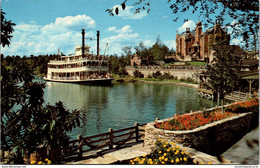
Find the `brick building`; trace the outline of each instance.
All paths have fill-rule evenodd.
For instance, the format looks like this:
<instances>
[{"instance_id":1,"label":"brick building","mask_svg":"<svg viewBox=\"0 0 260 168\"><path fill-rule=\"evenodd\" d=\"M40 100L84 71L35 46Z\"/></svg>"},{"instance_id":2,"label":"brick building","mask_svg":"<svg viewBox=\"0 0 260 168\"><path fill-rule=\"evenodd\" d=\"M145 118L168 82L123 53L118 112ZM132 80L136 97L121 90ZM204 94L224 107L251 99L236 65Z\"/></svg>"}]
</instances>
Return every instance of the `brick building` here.
<instances>
[{"instance_id":1,"label":"brick building","mask_svg":"<svg viewBox=\"0 0 260 168\"><path fill-rule=\"evenodd\" d=\"M208 29L203 33L202 30L202 24L199 20L196 24L196 26L195 30L191 31L190 32L190 28L186 28L186 31L181 34L176 33L176 53L175 60L180 61L202 61L211 62L213 58L213 54L214 52L212 49L212 45L214 45L216 41L216 37L222 37L219 39L226 40L228 46L230 39L230 35L226 33L228 32L222 28L221 29L221 25L216 19L215 25L212 27Z\"/></svg>"}]
</instances>

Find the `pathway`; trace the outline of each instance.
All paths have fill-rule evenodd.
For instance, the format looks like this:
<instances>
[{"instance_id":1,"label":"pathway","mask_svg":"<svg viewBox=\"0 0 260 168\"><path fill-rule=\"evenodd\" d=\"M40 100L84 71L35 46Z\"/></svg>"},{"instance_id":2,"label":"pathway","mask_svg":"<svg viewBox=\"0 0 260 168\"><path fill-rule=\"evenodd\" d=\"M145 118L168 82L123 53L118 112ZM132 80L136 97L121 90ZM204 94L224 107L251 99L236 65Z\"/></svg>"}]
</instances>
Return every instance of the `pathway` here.
<instances>
[{"instance_id":1,"label":"pathway","mask_svg":"<svg viewBox=\"0 0 260 168\"><path fill-rule=\"evenodd\" d=\"M259 163L259 127L258 127L247 134L239 141L235 144L228 150L221 155L223 157L238 163L241 164L251 164L258 165Z\"/></svg>"}]
</instances>

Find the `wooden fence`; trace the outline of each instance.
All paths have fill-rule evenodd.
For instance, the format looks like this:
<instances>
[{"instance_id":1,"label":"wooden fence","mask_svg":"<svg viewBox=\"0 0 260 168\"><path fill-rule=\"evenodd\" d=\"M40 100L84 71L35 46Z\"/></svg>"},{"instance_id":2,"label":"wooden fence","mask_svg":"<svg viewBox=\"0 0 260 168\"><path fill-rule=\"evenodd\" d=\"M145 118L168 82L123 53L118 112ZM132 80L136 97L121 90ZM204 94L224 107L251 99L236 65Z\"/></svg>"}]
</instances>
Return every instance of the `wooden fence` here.
<instances>
[{"instance_id":1,"label":"wooden fence","mask_svg":"<svg viewBox=\"0 0 260 168\"><path fill-rule=\"evenodd\" d=\"M144 135L144 125L146 124L140 125L136 122L134 126L117 130L114 130L110 128L108 132L96 135L84 137L82 135L78 135L77 139L69 141L67 148L51 150L45 148L41 148L44 152L37 151L40 157L35 159L38 160L44 156L44 158L48 157L53 163L65 162L75 160L79 160L84 159L84 154L98 154L103 152L107 150L116 149L121 147L129 142L139 142ZM1 163L6 164L12 161L12 155L6 150L1 149ZM25 164L30 164L30 157L25 159Z\"/></svg>"},{"instance_id":2,"label":"wooden fence","mask_svg":"<svg viewBox=\"0 0 260 168\"><path fill-rule=\"evenodd\" d=\"M59 161L78 160L82 159L83 158L83 154L86 153L93 151L97 152L99 150L101 151L113 149L123 147L121 146L125 144L128 142L137 142L141 140L141 138L144 134L144 125L146 124L140 125L136 122L135 125L131 127L120 129L118 130L114 130L110 128L108 132L96 135L86 137L82 137L82 135L78 135L78 138L74 140L69 141L69 147L65 149L62 149L59 153L59 157L57 158Z\"/></svg>"}]
</instances>

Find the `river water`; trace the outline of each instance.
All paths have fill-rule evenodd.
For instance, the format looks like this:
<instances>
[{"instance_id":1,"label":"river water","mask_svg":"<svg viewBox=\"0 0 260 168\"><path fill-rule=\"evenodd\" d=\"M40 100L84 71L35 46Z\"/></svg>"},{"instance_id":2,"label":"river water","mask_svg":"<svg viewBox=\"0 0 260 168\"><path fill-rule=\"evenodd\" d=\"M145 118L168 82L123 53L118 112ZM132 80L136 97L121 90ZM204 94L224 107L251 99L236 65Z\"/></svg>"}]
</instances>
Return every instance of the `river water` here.
<instances>
[{"instance_id":1,"label":"river water","mask_svg":"<svg viewBox=\"0 0 260 168\"><path fill-rule=\"evenodd\" d=\"M83 137L97 134L107 132L109 128L113 128L115 130L127 127L133 126L135 122L141 124L153 121L158 117L161 119L172 117L176 113L180 114L188 112L191 110L197 110L214 106L213 102L199 97L197 93L196 89L187 87L170 84L127 83L108 86L98 86L77 84L46 82L46 85L44 97L46 103L53 104L58 101L62 101L67 109L83 109L82 115L83 121L81 126L68 133L74 140L80 133Z\"/></svg>"}]
</instances>

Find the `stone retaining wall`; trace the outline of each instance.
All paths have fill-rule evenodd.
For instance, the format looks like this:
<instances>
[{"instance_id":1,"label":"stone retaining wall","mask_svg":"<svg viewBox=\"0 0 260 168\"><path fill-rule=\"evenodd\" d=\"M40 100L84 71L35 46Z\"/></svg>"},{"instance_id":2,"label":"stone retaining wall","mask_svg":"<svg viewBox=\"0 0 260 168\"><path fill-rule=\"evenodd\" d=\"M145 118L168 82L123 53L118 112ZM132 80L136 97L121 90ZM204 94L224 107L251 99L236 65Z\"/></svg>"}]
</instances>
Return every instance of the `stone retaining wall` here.
<instances>
[{"instance_id":1,"label":"stone retaining wall","mask_svg":"<svg viewBox=\"0 0 260 168\"><path fill-rule=\"evenodd\" d=\"M213 155L218 155L222 153L232 146L236 142L240 139L247 133L256 125L258 125L258 117L257 113L250 112L241 114L205 125L192 130L178 131L163 130L154 127L154 122L147 124L145 130L145 139L144 141L145 145L150 145L154 142L159 138L181 144L188 147ZM164 120L160 120L156 122L161 122Z\"/></svg>"},{"instance_id":2,"label":"stone retaining wall","mask_svg":"<svg viewBox=\"0 0 260 168\"><path fill-rule=\"evenodd\" d=\"M195 81L199 82L199 78L197 77L197 73L199 73L202 71L200 70L188 70L172 69L140 69L130 68L126 68L126 70L131 76L135 76L133 74L133 72L136 70L140 71L144 76L145 77L146 77L150 74L151 75L157 71L159 71L163 74L164 73L169 73L174 76L178 78L179 79L185 79L190 78L194 80Z\"/></svg>"}]
</instances>

